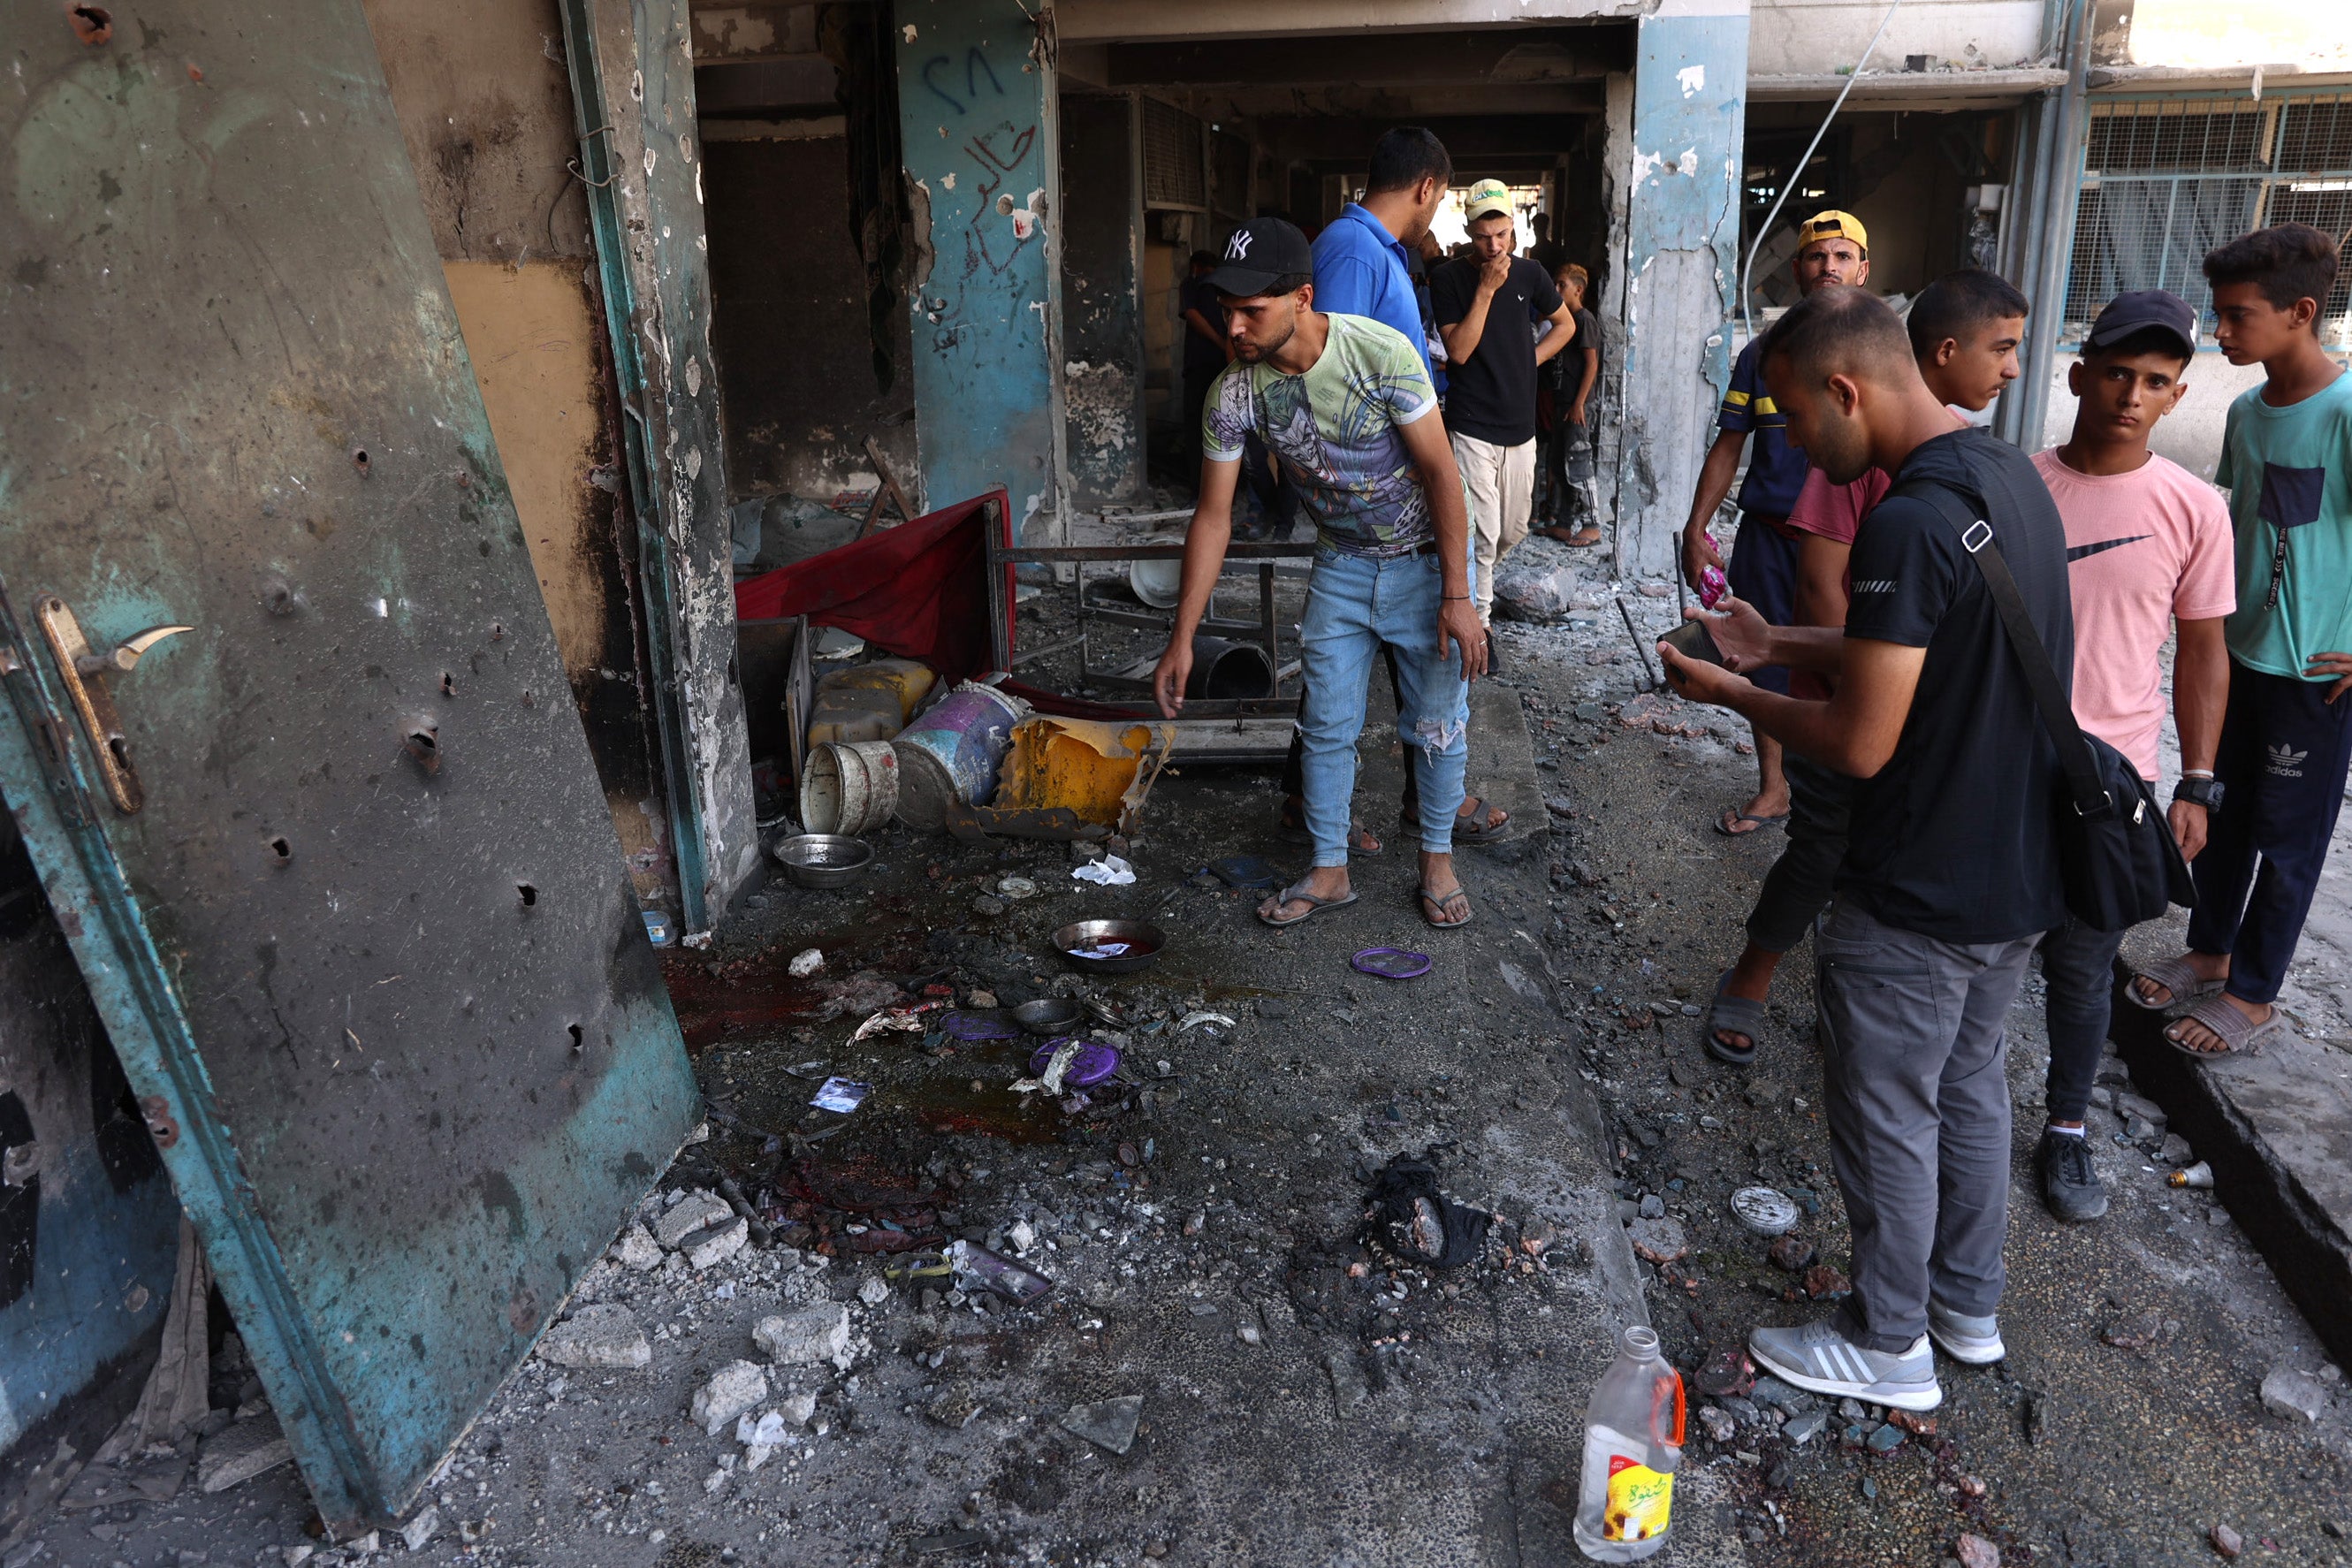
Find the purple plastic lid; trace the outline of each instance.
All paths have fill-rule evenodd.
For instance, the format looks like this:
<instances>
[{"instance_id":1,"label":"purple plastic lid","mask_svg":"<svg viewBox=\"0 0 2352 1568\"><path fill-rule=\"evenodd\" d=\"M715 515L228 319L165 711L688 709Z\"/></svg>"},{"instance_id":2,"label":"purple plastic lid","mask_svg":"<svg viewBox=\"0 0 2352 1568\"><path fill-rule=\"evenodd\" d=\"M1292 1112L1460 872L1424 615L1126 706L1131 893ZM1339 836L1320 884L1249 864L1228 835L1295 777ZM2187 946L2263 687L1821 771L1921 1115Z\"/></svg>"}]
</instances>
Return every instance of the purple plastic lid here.
<instances>
[{"instance_id":1,"label":"purple plastic lid","mask_svg":"<svg viewBox=\"0 0 2352 1568\"><path fill-rule=\"evenodd\" d=\"M1021 1031L1007 1020L983 1013L957 1012L949 1014L942 1025L942 1031L951 1038L969 1043L1017 1037Z\"/></svg>"},{"instance_id":2,"label":"purple plastic lid","mask_svg":"<svg viewBox=\"0 0 2352 1568\"><path fill-rule=\"evenodd\" d=\"M1080 1089L1093 1086L1108 1079L1118 1068L1120 1058L1116 1048L1099 1042L1081 1042L1081 1048L1065 1069L1062 1082L1065 1089ZM1070 1040L1072 1037L1061 1037L1047 1041L1034 1052L1029 1064L1032 1075L1043 1075L1057 1049Z\"/></svg>"},{"instance_id":3,"label":"purple plastic lid","mask_svg":"<svg viewBox=\"0 0 2352 1568\"><path fill-rule=\"evenodd\" d=\"M1359 951L1351 960L1351 966L1358 972L1381 977L1402 980L1418 977L1431 971L1433 963L1428 954L1383 946Z\"/></svg>"}]
</instances>

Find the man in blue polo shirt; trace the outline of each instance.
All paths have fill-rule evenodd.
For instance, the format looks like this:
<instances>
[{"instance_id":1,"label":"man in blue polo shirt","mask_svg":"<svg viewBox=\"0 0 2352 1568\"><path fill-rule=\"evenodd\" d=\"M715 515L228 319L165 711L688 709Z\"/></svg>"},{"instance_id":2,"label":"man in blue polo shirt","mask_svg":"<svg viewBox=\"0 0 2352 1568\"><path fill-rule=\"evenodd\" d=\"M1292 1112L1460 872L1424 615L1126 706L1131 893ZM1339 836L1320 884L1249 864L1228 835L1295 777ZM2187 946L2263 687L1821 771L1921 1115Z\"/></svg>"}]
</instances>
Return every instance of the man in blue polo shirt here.
<instances>
[{"instance_id":1,"label":"man in blue polo shirt","mask_svg":"<svg viewBox=\"0 0 2352 1568\"><path fill-rule=\"evenodd\" d=\"M1405 126L1384 132L1373 149L1362 202L1348 204L1339 217L1320 230L1312 246L1317 309L1328 312L1370 317L1395 329L1415 347L1429 368L1427 342L1410 261L1446 195L1453 165L1441 140L1424 127Z\"/></svg>"},{"instance_id":2,"label":"man in blue polo shirt","mask_svg":"<svg viewBox=\"0 0 2352 1568\"><path fill-rule=\"evenodd\" d=\"M1681 542L1684 574L1695 591L1709 565L1725 572L1731 591L1776 626L1793 625L1799 535L1786 521L1803 487L1810 465L1803 452L1789 444L1786 425L1762 380L1759 335L1738 355L1719 416L1719 432L1705 460ZM1853 215L1832 209L1818 213L1799 226L1792 276L1802 297L1828 284L1862 285L1870 271L1866 229ZM1755 731L1760 789L1744 806L1727 807L1716 822L1717 831L1738 837L1787 819L1790 807L1780 742L1759 729ZM1751 433L1754 438L1739 495L1740 524L1728 567L1708 539L1708 529L1730 486ZM1784 696L1789 689L1786 670L1756 671L1757 684Z\"/></svg>"}]
</instances>

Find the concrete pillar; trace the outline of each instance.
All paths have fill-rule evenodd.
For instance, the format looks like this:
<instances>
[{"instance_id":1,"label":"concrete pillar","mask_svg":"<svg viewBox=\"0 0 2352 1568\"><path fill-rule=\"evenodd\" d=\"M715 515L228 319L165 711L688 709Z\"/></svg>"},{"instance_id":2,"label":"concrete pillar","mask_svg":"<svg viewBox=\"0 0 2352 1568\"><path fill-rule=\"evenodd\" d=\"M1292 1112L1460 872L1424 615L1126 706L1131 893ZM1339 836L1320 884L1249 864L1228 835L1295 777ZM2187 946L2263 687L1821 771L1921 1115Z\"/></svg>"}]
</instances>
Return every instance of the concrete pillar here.
<instances>
[{"instance_id":1,"label":"concrete pillar","mask_svg":"<svg viewBox=\"0 0 2352 1568\"><path fill-rule=\"evenodd\" d=\"M1622 204L1625 264L1610 286L1608 301L1620 310L1623 396L1618 468L1619 568L1647 574L1674 568L1676 533L1685 519L1728 374L1731 312L1736 293L1749 17L1746 0L1666 0L1641 21L1630 96L1619 86L1610 93L1609 137L1612 205Z\"/></svg>"},{"instance_id":2,"label":"concrete pillar","mask_svg":"<svg viewBox=\"0 0 2352 1568\"><path fill-rule=\"evenodd\" d=\"M899 0L895 8L902 151L911 220L909 297L919 458L927 506L936 508L1003 485L1025 541L1061 527L1065 466L1060 353L1059 132L1052 9L1014 0Z\"/></svg>"}]
</instances>

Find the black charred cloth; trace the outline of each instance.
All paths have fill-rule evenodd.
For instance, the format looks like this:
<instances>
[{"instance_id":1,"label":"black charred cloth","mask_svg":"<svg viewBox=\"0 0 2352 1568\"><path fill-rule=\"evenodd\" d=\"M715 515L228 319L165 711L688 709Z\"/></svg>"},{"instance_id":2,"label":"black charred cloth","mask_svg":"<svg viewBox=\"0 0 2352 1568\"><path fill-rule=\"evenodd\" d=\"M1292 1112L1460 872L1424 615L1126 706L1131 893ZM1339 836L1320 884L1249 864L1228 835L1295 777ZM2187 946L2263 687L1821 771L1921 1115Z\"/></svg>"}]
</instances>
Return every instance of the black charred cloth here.
<instances>
[{"instance_id":1,"label":"black charred cloth","mask_svg":"<svg viewBox=\"0 0 2352 1568\"><path fill-rule=\"evenodd\" d=\"M1480 1254L1492 1217L1487 1212L1451 1200L1438 1189L1438 1163L1426 1152L1421 1155L1397 1154L1371 1178L1362 1241L1405 1262L1452 1269L1474 1261Z\"/></svg>"}]
</instances>

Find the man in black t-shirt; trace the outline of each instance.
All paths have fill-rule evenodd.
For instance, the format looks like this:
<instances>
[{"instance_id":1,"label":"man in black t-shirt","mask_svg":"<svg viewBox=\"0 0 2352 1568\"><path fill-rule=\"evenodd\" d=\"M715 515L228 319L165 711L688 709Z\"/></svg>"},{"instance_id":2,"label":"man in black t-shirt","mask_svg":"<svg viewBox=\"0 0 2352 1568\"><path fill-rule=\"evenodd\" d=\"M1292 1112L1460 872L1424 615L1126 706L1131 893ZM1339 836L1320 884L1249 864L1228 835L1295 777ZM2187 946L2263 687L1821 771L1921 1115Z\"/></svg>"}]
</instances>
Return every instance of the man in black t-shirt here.
<instances>
[{"instance_id":1,"label":"man in black t-shirt","mask_svg":"<svg viewBox=\"0 0 2352 1568\"><path fill-rule=\"evenodd\" d=\"M1819 1024L1834 1166L1853 1230L1853 1296L1825 1320L1751 1333L1750 1354L1776 1375L1812 1392L1925 1411L1941 1401L1929 1340L1964 1363L1997 1362L2010 1143L2003 1021L2039 935L2066 917L2056 869L2057 758L1965 535L1923 491L1955 500L1999 546L2062 682L2074 665L2064 525L2029 458L1979 429L1958 429L1917 373L1901 321L1863 289L1832 285L1795 306L1763 342L1763 376L1796 444L1836 484L1879 468L1895 487L1862 521L1851 554L1852 602L1844 629L1772 626L1736 598L1730 615L1706 617L1730 668L1696 663L1660 645L1673 681L1689 696L1738 710L1795 752L1859 780L1835 900L1815 931ZM1813 670L1836 682L1826 702L1774 694L1729 671L1773 664Z\"/></svg>"},{"instance_id":2,"label":"man in black t-shirt","mask_svg":"<svg viewBox=\"0 0 2352 1568\"><path fill-rule=\"evenodd\" d=\"M1474 184L1465 207L1475 256L1437 268L1430 281L1433 312L1449 360L1444 416L1454 453L1469 494L1475 548L1475 604L1482 622L1490 622L1494 568L1528 533L1533 501L1538 366L1568 346L1575 332L1572 316L1542 268L1531 259L1514 256L1514 217L1509 191L1500 181L1489 179ZM1535 339L1537 325L1553 323L1539 345Z\"/></svg>"},{"instance_id":3,"label":"man in black t-shirt","mask_svg":"<svg viewBox=\"0 0 2352 1568\"><path fill-rule=\"evenodd\" d=\"M1183 343L1184 412L1183 438L1188 470L1197 467L1202 412L1209 388L1231 360L1220 299L1206 280L1217 259L1209 250L1197 248L1191 255L1189 275L1179 289L1180 327Z\"/></svg>"}]
</instances>

